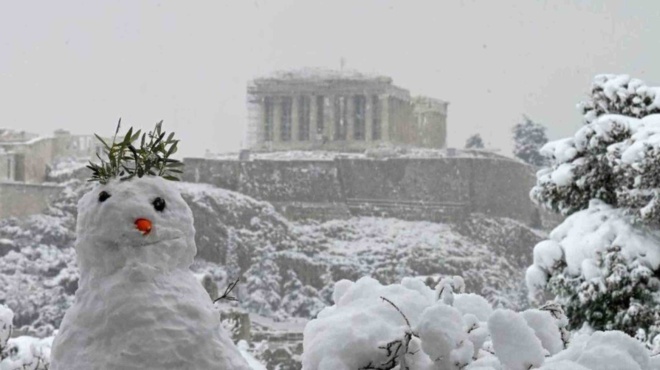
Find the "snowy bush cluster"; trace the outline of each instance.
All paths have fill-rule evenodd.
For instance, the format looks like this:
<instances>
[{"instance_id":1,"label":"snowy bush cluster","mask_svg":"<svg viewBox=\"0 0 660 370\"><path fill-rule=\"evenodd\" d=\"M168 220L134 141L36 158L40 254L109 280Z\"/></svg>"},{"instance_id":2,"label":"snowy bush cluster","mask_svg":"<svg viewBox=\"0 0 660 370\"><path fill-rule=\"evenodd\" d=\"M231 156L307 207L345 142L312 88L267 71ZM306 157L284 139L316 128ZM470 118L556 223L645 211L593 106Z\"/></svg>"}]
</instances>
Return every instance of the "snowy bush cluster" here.
<instances>
[{"instance_id":1,"label":"snowy bush cluster","mask_svg":"<svg viewBox=\"0 0 660 370\"><path fill-rule=\"evenodd\" d=\"M11 338L14 314L7 306L0 304L0 370L48 370L50 363L50 354L53 338L53 336L41 339L27 336L22 336Z\"/></svg>"},{"instance_id":2,"label":"snowy bush cluster","mask_svg":"<svg viewBox=\"0 0 660 370\"><path fill-rule=\"evenodd\" d=\"M660 364L660 358L654 356L637 340L617 331L576 334L572 339L566 329L567 319L560 306L553 304L520 312L503 309L493 309L486 299L478 295L461 293L463 283L461 277L445 278L433 290L417 279L405 278L400 284L382 285L372 278L365 277L355 282L345 280L336 283L333 297L334 305L323 310L305 327L304 340L303 368L309 370L398 369L419 370L446 369L485 370L526 370L535 368L549 370L656 369Z\"/></svg>"},{"instance_id":3,"label":"snowy bush cluster","mask_svg":"<svg viewBox=\"0 0 660 370\"><path fill-rule=\"evenodd\" d=\"M549 143L540 151L553 163L537 173L537 185L531 190L531 197L539 204L570 217L550 234L549 240L538 243L534 249L534 264L527 270L527 283L532 291L547 288L566 309L572 330L585 325L598 330L621 330L653 345L653 339L660 330L660 248L660 197L660 113L660 98L658 90L628 76L602 75L595 78L589 101L580 105L586 124L571 137Z\"/></svg>"}]
</instances>

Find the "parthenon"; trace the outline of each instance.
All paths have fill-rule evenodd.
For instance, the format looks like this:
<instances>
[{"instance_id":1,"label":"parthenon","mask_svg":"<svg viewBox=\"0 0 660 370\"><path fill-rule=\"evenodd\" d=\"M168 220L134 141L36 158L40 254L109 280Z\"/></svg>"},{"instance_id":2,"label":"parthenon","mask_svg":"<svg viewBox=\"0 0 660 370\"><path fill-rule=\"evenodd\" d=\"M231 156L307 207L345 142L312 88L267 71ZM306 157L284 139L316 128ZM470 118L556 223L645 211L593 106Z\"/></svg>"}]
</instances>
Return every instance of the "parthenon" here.
<instances>
[{"instance_id":1,"label":"parthenon","mask_svg":"<svg viewBox=\"0 0 660 370\"><path fill-rule=\"evenodd\" d=\"M446 139L446 119L448 102L426 97L411 97L407 90L393 85L391 77L366 75L355 71L308 69L278 72L266 77L255 79L248 84L248 134L249 148L256 151L311 149L353 151L366 149L382 143L417 147L444 148Z\"/></svg>"}]
</instances>

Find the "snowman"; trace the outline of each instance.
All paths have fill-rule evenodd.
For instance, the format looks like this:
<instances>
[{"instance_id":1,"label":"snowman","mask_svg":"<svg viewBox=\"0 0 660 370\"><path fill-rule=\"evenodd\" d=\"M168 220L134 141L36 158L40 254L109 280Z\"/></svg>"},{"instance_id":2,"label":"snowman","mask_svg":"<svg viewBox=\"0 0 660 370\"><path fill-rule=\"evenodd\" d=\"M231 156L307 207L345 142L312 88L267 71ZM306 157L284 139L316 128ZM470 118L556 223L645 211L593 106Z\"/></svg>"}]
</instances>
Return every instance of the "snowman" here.
<instances>
[{"instance_id":1,"label":"snowman","mask_svg":"<svg viewBox=\"0 0 660 370\"><path fill-rule=\"evenodd\" d=\"M207 293L189 269L196 253L192 212L172 182L161 176L168 171L157 161L152 161L153 171L143 171L150 166L144 158L154 158L149 151L163 154L167 143L176 145L176 141L164 140L158 124L156 133L149 133L150 141L137 150L131 146L137 162L124 166L124 171L104 171L98 177L98 167L92 168L99 183L79 200L78 209L76 249L80 278L74 304L66 313L52 348L52 370L134 369L222 369L241 370L249 367L225 331L221 328L219 315ZM112 157L127 158L116 142L105 151ZM135 137L130 129L124 142L131 144ZM161 163L175 163L165 155Z\"/></svg>"}]
</instances>

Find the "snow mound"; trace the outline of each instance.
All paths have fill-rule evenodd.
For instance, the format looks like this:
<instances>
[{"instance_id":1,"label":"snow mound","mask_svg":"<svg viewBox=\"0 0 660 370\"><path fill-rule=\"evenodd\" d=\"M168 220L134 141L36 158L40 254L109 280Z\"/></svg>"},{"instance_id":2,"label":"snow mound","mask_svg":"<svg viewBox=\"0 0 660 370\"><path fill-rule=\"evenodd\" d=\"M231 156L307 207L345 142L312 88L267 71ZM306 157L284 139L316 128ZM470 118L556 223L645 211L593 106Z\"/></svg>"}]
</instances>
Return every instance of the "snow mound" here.
<instances>
[{"instance_id":1,"label":"snow mound","mask_svg":"<svg viewBox=\"0 0 660 370\"><path fill-rule=\"evenodd\" d=\"M561 335L568 321L557 306L546 306L521 312L501 309L490 312L486 320L480 320L472 313L464 313L443 301L450 301L439 296L438 292L413 279L403 279L401 284L383 285L371 278L365 277L355 282L343 281L336 284L335 305L326 308L313 320L308 323L304 332L303 369L308 370L341 370L371 368L405 368L411 370L457 369L476 370L526 370L532 368L551 370L629 370L649 370L658 368L658 363L642 343L621 332L596 332L592 334L579 334L566 349L566 339ZM474 297L458 294L452 302L457 302L478 301Z\"/></svg>"},{"instance_id":2,"label":"snow mound","mask_svg":"<svg viewBox=\"0 0 660 370\"><path fill-rule=\"evenodd\" d=\"M405 318L413 326L418 323L426 307L430 306L435 301L435 292L418 280L410 279L404 280L401 285L384 286L374 279L366 277L354 283L343 281L337 284L344 293L338 295L334 306L325 309L318 314L318 319L310 321L304 331L304 341L303 368L308 369L332 370L361 368L370 362L377 363L386 362L388 352L378 347L403 338L409 328ZM403 315L385 299L402 309Z\"/></svg>"},{"instance_id":3,"label":"snow mound","mask_svg":"<svg viewBox=\"0 0 660 370\"><path fill-rule=\"evenodd\" d=\"M569 348L547 360L547 364L550 365L547 369L551 369L561 363L573 363L578 364L587 369L594 370L647 370L658 369L657 364L653 364L649 352L641 342L619 331L610 331L606 332L596 332L589 336L584 335L578 336L574 340Z\"/></svg>"}]
</instances>

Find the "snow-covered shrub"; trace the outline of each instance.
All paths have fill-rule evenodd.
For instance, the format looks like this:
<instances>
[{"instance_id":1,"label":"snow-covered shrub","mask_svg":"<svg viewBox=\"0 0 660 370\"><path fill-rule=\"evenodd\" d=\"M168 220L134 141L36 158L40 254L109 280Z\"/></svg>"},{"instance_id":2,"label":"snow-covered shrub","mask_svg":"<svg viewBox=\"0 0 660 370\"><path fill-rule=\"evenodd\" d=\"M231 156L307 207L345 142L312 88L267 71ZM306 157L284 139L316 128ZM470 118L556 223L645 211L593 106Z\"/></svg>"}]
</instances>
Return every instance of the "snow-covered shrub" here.
<instances>
[{"instance_id":1,"label":"snow-covered shrub","mask_svg":"<svg viewBox=\"0 0 660 370\"><path fill-rule=\"evenodd\" d=\"M484 298L474 294L456 294L450 292L456 289L462 279L450 278L439 284L434 291L418 279L404 278L400 284L383 285L368 276L355 282L344 280L336 283L333 296L334 304L320 312L317 318L309 322L304 331L303 370L401 369L414 370L526 370L536 368L547 370L599 369L656 369L660 364L640 342L621 332L600 332L578 335L567 347L568 337L565 329L568 320L558 305L553 304L520 312L503 309L493 310Z\"/></svg>"},{"instance_id":2,"label":"snow-covered shrub","mask_svg":"<svg viewBox=\"0 0 660 370\"><path fill-rule=\"evenodd\" d=\"M550 240L539 243L534 250L534 264L527 270L527 282L530 289L548 288L566 308L573 329L586 324L595 329L611 330L616 329L650 341L657 334L660 324L660 282L658 276L660 265L660 154L660 113L660 99L657 88L646 87L641 81L625 76L603 75L595 77L590 100L581 105L586 124L571 137L549 143L540 151L551 161L551 165L537 172L537 183L530 195L540 205L570 217L550 234Z\"/></svg>"},{"instance_id":3,"label":"snow-covered shrub","mask_svg":"<svg viewBox=\"0 0 660 370\"><path fill-rule=\"evenodd\" d=\"M0 370L48 370L50 366L50 356L52 344L54 337L40 338L24 336L9 339L7 353L9 355L0 362Z\"/></svg>"},{"instance_id":4,"label":"snow-covered shrub","mask_svg":"<svg viewBox=\"0 0 660 370\"><path fill-rule=\"evenodd\" d=\"M434 291L418 279L404 278L401 283L383 286L376 280L366 277L354 283L346 280L336 283L333 298L335 305L327 308L320 312L317 319L311 321L304 330L303 369L391 369L398 365L402 368L417 369L462 369L476 357L489 355L481 349L489 336L486 321L492 314L492 309L485 299L473 294L453 294L454 290L460 292L462 279L458 278L443 279ZM560 330L555 326L558 336ZM548 314L551 321L556 321Z\"/></svg>"},{"instance_id":5,"label":"snow-covered shrub","mask_svg":"<svg viewBox=\"0 0 660 370\"><path fill-rule=\"evenodd\" d=\"M10 308L4 305L0 304L0 370L48 370L50 362L50 349L52 345L53 336L43 339L26 336L11 338L14 314Z\"/></svg>"},{"instance_id":6,"label":"snow-covered shrub","mask_svg":"<svg viewBox=\"0 0 660 370\"><path fill-rule=\"evenodd\" d=\"M0 361L4 358L6 351L7 347L7 343L12 334L13 328L13 311L4 305L0 304Z\"/></svg>"},{"instance_id":7,"label":"snow-covered shrub","mask_svg":"<svg viewBox=\"0 0 660 370\"><path fill-rule=\"evenodd\" d=\"M540 150L548 141L546 134L546 129L543 125L536 123L526 116L523 116L524 122L515 125L513 129L514 141L514 145L513 154L522 161L534 166L542 166L547 163L547 159L541 155Z\"/></svg>"}]
</instances>

